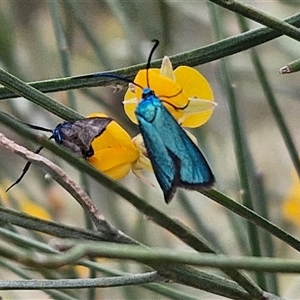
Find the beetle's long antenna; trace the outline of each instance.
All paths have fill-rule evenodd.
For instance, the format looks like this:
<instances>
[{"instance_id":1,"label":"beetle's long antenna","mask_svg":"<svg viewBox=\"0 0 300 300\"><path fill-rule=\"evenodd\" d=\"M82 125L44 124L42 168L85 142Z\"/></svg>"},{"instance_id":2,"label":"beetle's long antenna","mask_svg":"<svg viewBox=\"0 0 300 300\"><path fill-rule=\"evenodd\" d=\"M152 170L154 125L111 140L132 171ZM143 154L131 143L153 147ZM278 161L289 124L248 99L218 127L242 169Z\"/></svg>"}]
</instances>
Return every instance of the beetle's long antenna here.
<instances>
[{"instance_id":1,"label":"beetle's long antenna","mask_svg":"<svg viewBox=\"0 0 300 300\"><path fill-rule=\"evenodd\" d=\"M147 80L147 87L150 88L149 79L149 75L148 75L151 62L154 51L155 51L159 44L159 41L156 39L154 39L151 41L155 43L151 50L147 61L146 70L147 74L146 72Z\"/></svg>"}]
</instances>

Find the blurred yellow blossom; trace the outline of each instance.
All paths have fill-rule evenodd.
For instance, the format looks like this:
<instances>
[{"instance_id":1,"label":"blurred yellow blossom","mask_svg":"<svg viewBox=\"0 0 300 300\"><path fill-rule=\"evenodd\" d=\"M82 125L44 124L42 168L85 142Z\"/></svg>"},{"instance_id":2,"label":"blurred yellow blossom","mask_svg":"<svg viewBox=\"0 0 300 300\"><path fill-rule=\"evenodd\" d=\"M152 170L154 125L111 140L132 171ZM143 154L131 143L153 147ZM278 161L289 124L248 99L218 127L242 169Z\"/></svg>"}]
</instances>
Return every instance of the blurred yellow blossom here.
<instances>
[{"instance_id":1,"label":"blurred yellow blossom","mask_svg":"<svg viewBox=\"0 0 300 300\"><path fill-rule=\"evenodd\" d=\"M20 199L19 205L19 209L23 212L38 218L45 220L52 220L52 218L47 210L41 205L34 202L28 198L24 196Z\"/></svg>"},{"instance_id":2,"label":"blurred yellow blossom","mask_svg":"<svg viewBox=\"0 0 300 300\"><path fill-rule=\"evenodd\" d=\"M9 196L5 191L4 185L6 188L7 186L7 182L4 182L0 187L0 194L3 204L11 208L16 208L14 204L13 205L13 200L17 199L17 205L19 210L25 213L38 218L45 220L51 220L52 218L49 212L42 205L37 203L29 198L25 193L20 191L16 188L13 192L9 193Z\"/></svg>"},{"instance_id":3,"label":"blurred yellow blossom","mask_svg":"<svg viewBox=\"0 0 300 300\"><path fill-rule=\"evenodd\" d=\"M162 101L164 105L181 126L194 128L200 126L206 122L210 117L216 104L214 103L213 94L209 84L205 78L197 71L191 67L183 66L178 67L174 71L171 63L168 57L164 57L161 68L162 69L152 68L148 69L148 80L150 85L150 89L154 91L156 96ZM124 109L129 118L135 123L138 123L134 112L137 105L142 100L142 89L131 83L124 97ZM147 70L140 70L135 77L134 82L143 87L147 87Z\"/></svg>"},{"instance_id":4,"label":"blurred yellow blossom","mask_svg":"<svg viewBox=\"0 0 300 300\"><path fill-rule=\"evenodd\" d=\"M290 189L286 199L284 200L283 207L283 213L285 218L291 222L298 226L300 226L300 182L299 178L296 173L293 173L292 176L293 183L291 189Z\"/></svg>"}]
</instances>

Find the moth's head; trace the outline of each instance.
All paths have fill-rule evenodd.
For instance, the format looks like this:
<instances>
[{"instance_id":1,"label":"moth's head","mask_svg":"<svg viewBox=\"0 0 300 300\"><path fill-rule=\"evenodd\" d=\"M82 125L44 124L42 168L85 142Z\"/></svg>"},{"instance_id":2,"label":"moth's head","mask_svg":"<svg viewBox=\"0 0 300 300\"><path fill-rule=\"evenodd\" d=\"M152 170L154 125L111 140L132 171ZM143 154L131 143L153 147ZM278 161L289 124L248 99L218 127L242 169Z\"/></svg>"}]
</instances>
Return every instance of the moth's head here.
<instances>
[{"instance_id":1,"label":"moth's head","mask_svg":"<svg viewBox=\"0 0 300 300\"><path fill-rule=\"evenodd\" d=\"M155 96L154 92L148 87L143 89L142 98L144 100L150 97Z\"/></svg>"},{"instance_id":2,"label":"moth's head","mask_svg":"<svg viewBox=\"0 0 300 300\"><path fill-rule=\"evenodd\" d=\"M62 125L61 127L62 123L60 123L60 125L59 123L53 131L52 137L50 138L53 138L57 144L61 144L63 140L61 129Z\"/></svg>"}]
</instances>

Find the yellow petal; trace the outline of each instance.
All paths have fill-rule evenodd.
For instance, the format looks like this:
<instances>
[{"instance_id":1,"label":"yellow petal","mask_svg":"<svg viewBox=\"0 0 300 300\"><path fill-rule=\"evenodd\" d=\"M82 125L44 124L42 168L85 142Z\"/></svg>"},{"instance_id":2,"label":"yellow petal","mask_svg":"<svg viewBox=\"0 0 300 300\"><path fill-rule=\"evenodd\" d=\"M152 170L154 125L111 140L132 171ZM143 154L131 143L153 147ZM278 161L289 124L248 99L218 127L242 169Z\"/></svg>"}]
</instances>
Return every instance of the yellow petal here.
<instances>
[{"instance_id":1,"label":"yellow petal","mask_svg":"<svg viewBox=\"0 0 300 300\"><path fill-rule=\"evenodd\" d=\"M87 160L96 168L100 170L115 180L118 180L126 176L130 170L133 162L139 157L133 153L125 148L111 148L109 149L103 149L99 151L95 152L95 154Z\"/></svg>"},{"instance_id":2,"label":"yellow petal","mask_svg":"<svg viewBox=\"0 0 300 300\"><path fill-rule=\"evenodd\" d=\"M214 108L217 104L211 101L194 98L191 98L188 107L184 110L184 114L182 118L177 121L184 127L188 127L193 128L198 127L206 123L211 116Z\"/></svg>"},{"instance_id":3,"label":"yellow petal","mask_svg":"<svg viewBox=\"0 0 300 300\"><path fill-rule=\"evenodd\" d=\"M94 155L87 160L97 168L109 176L116 180L123 178L127 175L131 167L132 163L136 161L139 156L139 152L137 148L136 148L127 132L116 122L112 121L113 122L109 123L105 131L99 136L94 139L91 145L92 145L94 151ZM88 116L89 117L102 117L107 115L100 113L95 113Z\"/></svg>"},{"instance_id":4,"label":"yellow petal","mask_svg":"<svg viewBox=\"0 0 300 300\"><path fill-rule=\"evenodd\" d=\"M133 123L137 124L138 122L136 117L135 112L138 102L136 97L134 98L128 98L131 96L132 92L131 93L128 89L124 97L125 100L123 101L124 109L126 114Z\"/></svg>"},{"instance_id":5,"label":"yellow petal","mask_svg":"<svg viewBox=\"0 0 300 300\"><path fill-rule=\"evenodd\" d=\"M197 98L189 98L189 103L184 112L188 114L190 113L201 112L214 109L217 104L216 103L209 100L205 100Z\"/></svg>"},{"instance_id":6,"label":"yellow petal","mask_svg":"<svg viewBox=\"0 0 300 300\"><path fill-rule=\"evenodd\" d=\"M128 147L134 149L136 149L135 148L128 133L115 121L113 119L113 121L109 123L104 132L98 137L96 137L92 143L93 148L95 152L99 149L109 148L114 147ZM108 116L102 113L94 113L87 116L90 117L106 117Z\"/></svg>"},{"instance_id":7,"label":"yellow petal","mask_svg":"<svg viewBox=\"0 0 300 300\"><path fill-rule=\"evenodd\" d=\"M183 89L188 98L197 98L205 100L209 100L213 101L213 93L211 88L207 80L195 69L190 67L184 66L178 66L180 67L176 68L174 72L177 84L181 86Z\"/></svg>"},{"instance_id":8,"label":"yellow petal","mask_svg":"<svg viewBox=\"0 0 300 300\"><path fill-rule=\"evenodd\" d=\"M132 140L134 144L139 151L139 156L138 160L134 163L133 168L134 170L138 170L143 169L153 172L153 170L151 162L147 154L147 150L144 144L143 138L142 138L141 134L139 134L132 139Z\"/></svg>"},{"instance_id":9,"label":"yellow petal","mask_svg":"<svg viewBox=\"0 0 300 300\"><path fill-rule=\"evenodd\" d=\"M89 114L86 118L99 117L109 117L107 115L101 112L96 112L98 113L93 113Z\"/></svg>"},{"instance_id":10,"label":"yellow petal","mask_svg":"<svg viewBox=\"0 0 300 300\"><path fill-rule=\"evenodd\" d=\"M173 67L171 62L168 56L165 56L163 59L162 64L160 70L160 74L166 77L167 77L172 80L175 81L175 75L174 77Z\"/></svg>"},{"instance_id":11,"label":"yellow petal","mask_svg":"<svg viewBox=\"0 0 300 300\"><path fill-rule=\"evenodd\" d=\"M147 87L147 76L148 74L150 89L154 91L155 95L163 102L163 104L170 112L175 119L180 119L183 115L183 110L180 108L184 108L188 103L188 99L182 91L182 89L176 82L169 78L160 74L160 69L149 69L147 74L147 70L140 70L133 81L143 87ZM137 123L134 113L136 106L141 100L143 92L141 88L136 87L135 92L135 98L130 90L127 91L124 98L125 99L124 104L125 111L128 116L133 122ZM136 102L131 99L136 98Z\"/></svg>"},{"instance_id":12,"label":"yellow petal","mask_svg":"<svg viewBox=\"0 0 300 300\"><path fill-rule=\"evenodd\" d=\"M213 94L210 86L206 79L196 70L192 68L185 66L181 66L174 70L176 81L183 89L184 93L190 101L188 106L184 111L182 118L178 120L180 124L184 127L188 127L193 128L198 127L204 124L211 116L213 109L215 105L213 101Z\"/></svg>"},{"instance_id":13,"label":"yellow petal","mask_svg":"<svg viewBox=\"0 0 300 300\"><path fill-rule=\"evenodd\" d=\"M90 274L90 269L84 266L79 265L75 265L77 266L74 266L74 269L77 274L78 274L80 278L88 278Z\"/></svg>"}]
</instances>

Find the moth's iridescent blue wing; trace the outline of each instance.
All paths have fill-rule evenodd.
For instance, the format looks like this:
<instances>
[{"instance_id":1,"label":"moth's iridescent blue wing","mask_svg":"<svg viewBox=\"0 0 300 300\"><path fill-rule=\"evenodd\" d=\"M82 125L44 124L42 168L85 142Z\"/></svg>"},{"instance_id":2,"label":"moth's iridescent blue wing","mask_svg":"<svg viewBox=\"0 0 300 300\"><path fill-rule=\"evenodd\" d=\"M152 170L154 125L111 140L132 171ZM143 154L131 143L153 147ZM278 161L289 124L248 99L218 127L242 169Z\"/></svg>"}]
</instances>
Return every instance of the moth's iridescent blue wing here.
<instances>
[{"instance_id":1,"label":"moth's iridescent blue wing","mask_svg":"<svg viewBox=\"0 0 300 300\"><path fill-rule=\"evenodd\" d=\"M168 150L165 146L163 135L154 128L152 124L148 122L140 116L137 116L139 123L140 131L143 137L144 143L156 177L159 184L164 194L164 197L167 203L167 199L171 199L175 192L176 188L176 183L179 179L177 177L176 166Z\"/></svg>"},{"instance_id":2,"label":"moth's iridescent blue wing","mask_svg":"<svg viewBox=\"0 0 300 300\"><path fill-rule=\"evenodd\" d=\"M212 186L214 182L214 177L206 160L199 149L162 104L160 100L148 89L145 89L143 99L139 104L136 110L137 120L138 118L141 133L157 179L163 191L166 203L170 202L175 192L177 187L182 187L186 189L198 190Z\"/></svg>"}]
</instances>

